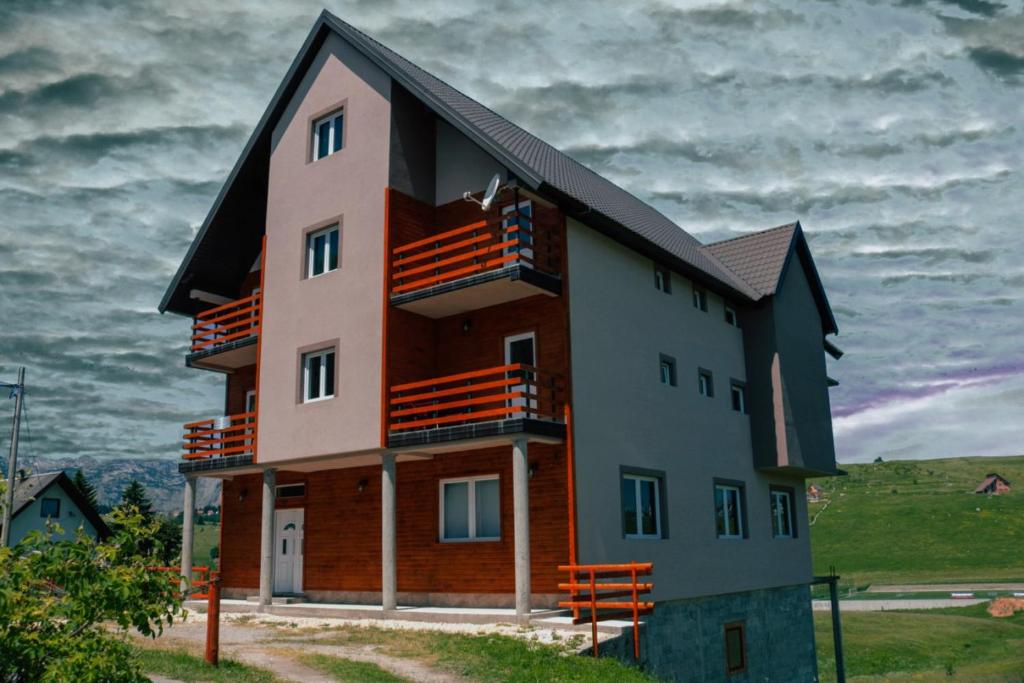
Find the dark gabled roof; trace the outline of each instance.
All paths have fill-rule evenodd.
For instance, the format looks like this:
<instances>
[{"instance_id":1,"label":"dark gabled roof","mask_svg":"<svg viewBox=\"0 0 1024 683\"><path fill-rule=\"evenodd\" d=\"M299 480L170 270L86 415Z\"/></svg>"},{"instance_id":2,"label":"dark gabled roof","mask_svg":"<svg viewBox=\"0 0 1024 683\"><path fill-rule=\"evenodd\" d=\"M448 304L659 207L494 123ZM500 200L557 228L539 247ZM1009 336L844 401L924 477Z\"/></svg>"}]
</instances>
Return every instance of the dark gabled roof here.
<instances>
[{"instance_id":1,"label":"dark gabled roof","mask_svg":"<svg viewBox=\"0 0 1024 683\"><path fill-rule=\"evenodd\" d=\"M774 296L795 253L803 266L821 315L823 330L826 335L837 333L838 328L799 221L774 228L706 245L706 249L723 262L731 271L744 280L758 293L757 298ZM838 355L829 351L836 358L843 353L833 346Z\"/></svg>"},{"instance_id":2,"label":"dark gabled roof","mask_svg":"<svg viewBox=\"0 0 1024 683\"><path fill-rule=\"evenodd\" d=\"M258 240L251 239L239 250L238 232L262 225L265 218L265 203L251 201L254 195L265 194L271 131L320 47L331 31L339 35L442 118L506 166L523 183L540 194L553 196L575 213L586 214L586 222L637 249L663 259L683 273L750 300L760 298L756 290L735 274L694 238L654 208L430 74L325 10L319 17L239 158L160 304L160 311L191 312L188 290L195 287L230 295L258 253ZM249 220L227 219L228 210L244 212Z\"/></svg>"},{"instance_id":3,"label":"dark gabled roof","mask_svg":"<svg viewBox=\"0 0 1024 683\"><path fill-rule=\"evenodd\" d=\"M12 518L16 516L35 500L41 496L55 484L59 484L64 492L80 510L83 515L93 526L102 539L110 535L110 530L98 513L88 502L71 480L63 471L31 475L16 481L12 511Z\"/></svg>"}]
</instances>

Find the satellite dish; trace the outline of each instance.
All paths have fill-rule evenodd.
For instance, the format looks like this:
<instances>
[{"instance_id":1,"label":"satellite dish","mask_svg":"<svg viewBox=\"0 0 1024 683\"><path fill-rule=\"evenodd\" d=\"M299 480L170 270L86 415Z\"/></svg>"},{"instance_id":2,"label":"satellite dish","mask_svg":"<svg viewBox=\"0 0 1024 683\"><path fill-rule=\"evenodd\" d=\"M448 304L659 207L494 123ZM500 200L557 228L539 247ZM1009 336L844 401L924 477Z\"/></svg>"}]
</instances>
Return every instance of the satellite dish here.
<instances>
[{"instance_id":1,"label":"satellite dish","mask_svg":"<svg viewBox=\"0 0 1024 683\"><path fill-rule=\"evenodd\" d=\"M492 178L485 192L481 207L482 211L487 211L493 202L497 194L500 181L500 174L495 174Z\"/></svg>"},{"instance_id":2,"label":"satellite dish","mask_svg":"<svg viewBox=\"0 0 1024 683\"><path fill-rule=\"evenodd\" d=\"M490 207L497 195L500 189L499 185L501 180L500 174L495 174L490 181L484 194L483 201L478 200L473 196L471 192L467 191L463 193L463 199L480 205L483 211L487 211Z\"/></svg>"}]
</instances>

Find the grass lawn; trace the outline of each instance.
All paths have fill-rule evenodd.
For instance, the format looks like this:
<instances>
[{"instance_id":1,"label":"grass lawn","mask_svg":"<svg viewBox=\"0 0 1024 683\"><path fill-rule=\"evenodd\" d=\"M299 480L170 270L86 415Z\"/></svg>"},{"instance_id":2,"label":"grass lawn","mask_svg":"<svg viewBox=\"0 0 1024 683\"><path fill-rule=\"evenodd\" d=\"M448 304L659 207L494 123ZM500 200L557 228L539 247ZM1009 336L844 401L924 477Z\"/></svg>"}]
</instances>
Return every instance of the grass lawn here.
<instances>
[{"instance_id":1,"label":"grass lawn","mask_svg":"<svg viewBox=\"0 0 1024 683\"><path fill-rule=\"evenodd\" d=\"M232 660L220 659L219 667L211 667L202 658L181 651L145 648L137 648L136 653L145 674L157 674L183 681L209 683L278 683L279 679L269 672L245 665Z\"/></svg>"},{"instance_id":2,"label":"grass lawn","mask_svg":"<svg viewBox=\"0 0 1024 683\"><path fill-rule=\"evenodd\" d=\"M821 512L811 530L814 573L825 574L833 564L845 587L862 588L871 583L921 583L983 581L1024 581L1024 456L915 461L896 461L877 464L843 465L850 475L815 481L825 489L825 501L808 505L810 518ZM1010 493L996 497L972 494L987 472L998 472L1015 485Z\"/></svg>"},{"instance_id":3,"label":"grass lawn","mask_svg":"<svg viewBox=\"0 0 1024 683\"><path fill-rule=\"evenodd\" d=\"M886 681L952 681L978 683L1011 681L1018 683L1024 679L1024 613L1005 619L991 618L985 611L985 604L960 608L906 612L864 612L843 614L844 648L848 680L863 683ZM831 619L828 613L816 612L814 616L821 682L835 682L835 667L831 630Z\"/></svg>"},{"instance_id":4,"label":"grass lawn","mask_svg":"<svg viewBox=\"0 0 1024 683\"><path fill-rule=\"evenodd\" d=\"M299 661L307 666L318 670L341 681L358 681L362 683L402 683L405 679L398 677L375 664L367 662L361 662L319 654L300 657Z\"/></svg>"},{"instance_id":5,"label":"grass lawn","mask_svg":"<svg viewBox=\"0 0 1024 683\"><path fill-rule=\"evenodd\" d=\"M211 549L219 544L219 538L220 526L215 524L196 524L193 548L193 564L196 566L205 566L213 568L216 566L210 555Z\"/></svg>"},{"instance_id":6,"label":"grass lawn","mask_svg":"<svg viewBox=\"0 0 1024 683\"><path fill-rule=\"evenodd\" d=\"M316 643L355 646L373 644L381 654L414 659L442 670L474 680L506 683L545 681L576 682L580 683L614 681L625 683L649 682L655 680L636 669L611 658L596 659L567 653L565 647L535 643L509 637L493 635L474 636L436 632L384 630L374 627L347 627L330 639L318 639Z\"/></svg>"}]
</instances>

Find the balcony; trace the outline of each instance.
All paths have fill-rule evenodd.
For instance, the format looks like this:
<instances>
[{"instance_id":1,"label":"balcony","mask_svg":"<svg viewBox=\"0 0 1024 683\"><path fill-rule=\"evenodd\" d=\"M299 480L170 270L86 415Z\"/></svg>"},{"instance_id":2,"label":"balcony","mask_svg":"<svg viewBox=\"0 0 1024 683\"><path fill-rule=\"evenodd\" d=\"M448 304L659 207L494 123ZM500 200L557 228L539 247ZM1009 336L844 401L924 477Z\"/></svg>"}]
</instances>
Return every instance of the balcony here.
<instances>
[{"instance_id":1,"label":"balcony","mask_svg":"<svg viewBox=\"0 0 1024 683\"><path fill-rule=\"evenodd\" d=\"M565 428L563 413L564 387L560 377L520 363L501 366L392 386L389 393L389 447L421 446L469 439L478 440L522 433L532 434L556 442L564 438Z\"/></svg>"},{"instance_id":2,"label":"balcony","mask_svg":"<svg viewBox=\"0 0 1024 683\"><path fill-rule=\"evenodd\" d=\"M441 318L536 295L558 296L561 292L561 252L558 232L554 228L537 226L528 211L515 210L487 218L399 246L392 249L390 300L397 307L431 318Z\"/></svg>"},{"instance_id":3,"label":"balcony","mask_svg":"<svg viewBox=\"0 0 1024 683\"><path fill-rule=\"evenodd\" d=\"M239 414L208 419L184 424L183 458L185 462L178 468L182 471L193 471L219 469L253 463L256 452L257 413L253 411Z\"/></svg>"},{"instance_id":4,"label":"balcony","mask_svg":"<svg viewBox=\"0 0 1024 683\"><path fill-rule=\"evenodd\" d=\"M189 366L228 372L256 363L256 344L261 324L261 294L257 292L253 295L206 310L197 315L192 326L191 349L186 361Z\"/></svg>"}]
</instances>

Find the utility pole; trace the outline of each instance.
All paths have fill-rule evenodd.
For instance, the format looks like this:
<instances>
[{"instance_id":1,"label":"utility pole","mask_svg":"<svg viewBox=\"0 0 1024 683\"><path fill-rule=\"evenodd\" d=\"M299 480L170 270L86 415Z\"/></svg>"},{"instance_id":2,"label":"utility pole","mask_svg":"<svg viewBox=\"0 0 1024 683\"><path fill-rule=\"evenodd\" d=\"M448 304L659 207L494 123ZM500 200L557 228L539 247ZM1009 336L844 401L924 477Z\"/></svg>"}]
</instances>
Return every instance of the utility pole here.
<instances>
[{"instance_id":1,"label":"utility pole","mask_svg":"<svg viewBox=\"0 0 1024 683\"><path fill-rule=\"evenodd\" d=\"M16 484L18 444L21 414L24 395L24 389L25 367L20 367L17 382L12 388L16 400L13 423L10 451L7 472L7 487L5 493L5 503L3 509L2 529L0 527L0 548L8 546L12 517L14 494Z\"/></svg>"}]
</instances>

